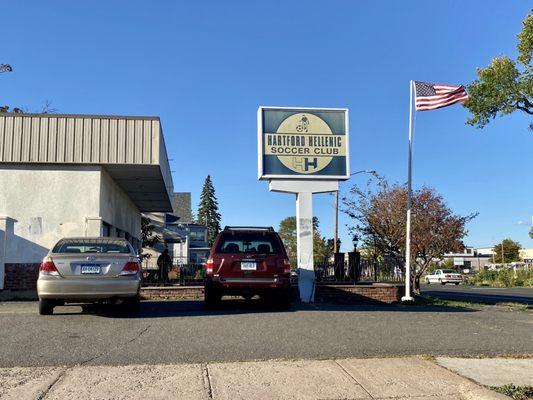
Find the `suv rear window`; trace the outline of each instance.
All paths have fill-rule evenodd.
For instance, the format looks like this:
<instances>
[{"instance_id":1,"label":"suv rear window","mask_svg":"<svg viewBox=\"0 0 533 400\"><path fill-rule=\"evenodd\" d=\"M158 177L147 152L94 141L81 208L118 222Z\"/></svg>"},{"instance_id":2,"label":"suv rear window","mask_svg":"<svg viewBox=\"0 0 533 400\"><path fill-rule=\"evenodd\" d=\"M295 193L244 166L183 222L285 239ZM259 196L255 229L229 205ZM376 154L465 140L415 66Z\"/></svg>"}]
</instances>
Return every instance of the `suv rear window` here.
<instances>
[{"instance_id":1,"label":"suv rear window","mask_svg":"<svg viewBox=\"0 0 533 400\"><path fill-rule=\"evenodd\" d=\"M223 233L221 236L216 249L216 253L229 253L233 254L244 253L271 254L277 254L281 252L281 249L278 238L274 233L252 232L230 232L228 233Z\"/></svg>"},{"instance_id":2,"label":"suv rear window","mask_svg":"<svg viewBox=\"0 0 533 400\"><path fill-rule=\"evenodd\" d=\"M129 254L131 251L129 246L124 240L108 239L68 239L59 241L53 249L53 253L112 253Z\"/></svg>"}]
</instances>

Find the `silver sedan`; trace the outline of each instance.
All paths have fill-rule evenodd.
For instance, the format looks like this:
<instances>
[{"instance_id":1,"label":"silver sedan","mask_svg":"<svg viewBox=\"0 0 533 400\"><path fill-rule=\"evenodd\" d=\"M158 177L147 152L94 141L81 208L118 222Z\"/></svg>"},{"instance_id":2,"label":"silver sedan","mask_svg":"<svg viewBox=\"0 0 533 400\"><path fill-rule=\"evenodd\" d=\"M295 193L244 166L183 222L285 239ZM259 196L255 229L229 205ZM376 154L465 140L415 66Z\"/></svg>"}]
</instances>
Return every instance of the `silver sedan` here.
<instances>
[{"instance_id":1,"label":"silver sedan","mask_svg":"<svg viewBox=\"0 0 533 400\"><path fill-rule=\"evenodd\" d=\"M49 252L40 265L37 286L39 301L39 314L44 315L52 314L55 306L67 303L108 302L125 304L133 311L138 311L140 296L141 272L139 259L135 251L127 240L119 238L99 237L95 238L65 238L59 241Z\"/></svg>"}]
</instances>

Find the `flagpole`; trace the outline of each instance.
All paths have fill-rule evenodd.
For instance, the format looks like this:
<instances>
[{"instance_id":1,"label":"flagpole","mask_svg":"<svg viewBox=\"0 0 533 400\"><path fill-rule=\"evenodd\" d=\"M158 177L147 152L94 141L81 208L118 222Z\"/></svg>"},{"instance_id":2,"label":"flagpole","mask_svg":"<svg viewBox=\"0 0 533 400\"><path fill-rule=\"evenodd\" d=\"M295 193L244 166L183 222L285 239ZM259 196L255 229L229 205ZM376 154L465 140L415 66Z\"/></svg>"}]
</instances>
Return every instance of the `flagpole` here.
<instances>
[{"instance_id":1,"label":"flagpole","mask_svg":"<svg viewBox=\"0 0 533 400\"><path fill-rule=\"evenodd\" d=\"M409 302L415 300L411 295L411 273L410 269L411 259L411 247L410 243L411 235L411 203L412 181L412 156L413 134L413 91L414 83L411 79L410 84L410 94L409 117L409 134L408 157L408 177L407 200L406 231L405 269L405 295L400 299L404 302Z\"/></svg>"}]
</instances>

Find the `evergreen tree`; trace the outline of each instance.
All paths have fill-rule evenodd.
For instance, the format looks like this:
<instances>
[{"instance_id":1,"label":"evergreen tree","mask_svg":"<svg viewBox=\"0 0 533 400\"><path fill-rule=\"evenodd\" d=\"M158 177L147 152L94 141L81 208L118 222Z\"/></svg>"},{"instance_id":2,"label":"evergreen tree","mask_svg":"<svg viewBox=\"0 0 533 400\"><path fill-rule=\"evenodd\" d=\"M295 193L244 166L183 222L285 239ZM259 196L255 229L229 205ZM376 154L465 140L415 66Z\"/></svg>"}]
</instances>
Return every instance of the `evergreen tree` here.
<instances>
[{"instance_id":1,"label":"evergreen tree","mask_svg":"<svg viewBox=\"0 0 533 400\"><path fill-rule=\"evenodd\" d=\"M198 215L197 220L198 224L206 225L208 229L208 241L210 246L212 245L216 236L221 229L220 223L221 217L220 213L218 211L218 203L215 194L215 190L209 175L208 174L203 186L198 209Z\"/></svg>"}]
</instances>

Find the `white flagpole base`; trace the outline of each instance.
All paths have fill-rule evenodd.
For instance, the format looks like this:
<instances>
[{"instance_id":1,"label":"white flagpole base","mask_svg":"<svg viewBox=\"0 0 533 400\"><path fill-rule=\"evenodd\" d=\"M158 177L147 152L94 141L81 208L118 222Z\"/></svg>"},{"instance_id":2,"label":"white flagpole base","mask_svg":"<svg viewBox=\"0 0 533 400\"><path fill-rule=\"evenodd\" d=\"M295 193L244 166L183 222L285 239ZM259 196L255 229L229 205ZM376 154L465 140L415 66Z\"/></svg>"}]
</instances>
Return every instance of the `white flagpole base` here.
<instances>
[{"instance_id":1,"label":"white flagpole base","mask_svg":"<svg viewBox=\"0 0 533 400\"><path fill-rule=\"evenodd\" d=\"M402 302L414 302L414 297L410 296L403 296L401 299Z\"/></svg>"}]
</instances>

